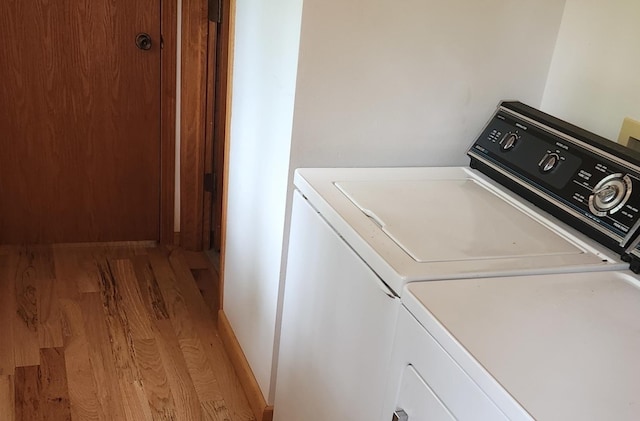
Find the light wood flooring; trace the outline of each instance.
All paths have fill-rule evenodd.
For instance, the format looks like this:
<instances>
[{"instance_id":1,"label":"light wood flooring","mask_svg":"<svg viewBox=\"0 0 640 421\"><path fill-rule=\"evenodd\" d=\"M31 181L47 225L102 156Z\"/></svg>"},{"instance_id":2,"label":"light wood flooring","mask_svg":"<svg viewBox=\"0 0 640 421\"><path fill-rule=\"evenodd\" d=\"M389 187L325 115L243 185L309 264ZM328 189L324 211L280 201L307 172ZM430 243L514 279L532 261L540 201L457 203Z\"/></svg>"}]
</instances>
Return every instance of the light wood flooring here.
<instances>
[{"instance_id":1,"label":"light wood flooring","mask_svg":"<svg viewBox=\"0 0 640 421\"><path fill-rule=\"evenodd\" d=\"M217 295L208 261L203 254L136 243L113 246L56 246L0 247L0 421L124 420L231 421L255 420L218 335L215 322Z\"/></svg>"}]
</instances>

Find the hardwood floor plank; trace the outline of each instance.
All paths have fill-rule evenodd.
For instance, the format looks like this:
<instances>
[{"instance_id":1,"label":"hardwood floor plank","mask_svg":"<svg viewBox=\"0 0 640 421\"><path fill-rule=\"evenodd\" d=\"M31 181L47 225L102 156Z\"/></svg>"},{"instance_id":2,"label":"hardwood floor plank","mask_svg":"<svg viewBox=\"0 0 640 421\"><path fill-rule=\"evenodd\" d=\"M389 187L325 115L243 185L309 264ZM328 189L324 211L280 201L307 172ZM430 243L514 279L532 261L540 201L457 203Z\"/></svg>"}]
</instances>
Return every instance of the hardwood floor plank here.
<instances>
[{"instance_id":1,"label":"hardwood floor plank","mask_svg":"<svg viewBox=\"0 0 640 421\"><path fill-rule=\"evenodd\" d=\"M223 399L219 385L214 371L209 360L204 347L198 338L183 338L179 339L180 348L184 357L188 370L199 398L200 402L211 401L218 401Z\"/></svg>"},{"instance_id":2,"label":"hardwood floor plank","mask_svg":"<svg viewBox=\"0 0 640 421\"><path fill-rule=\"evenodd\" d=\"M0 255L0 326L2 326L3 332L2 340L0 340L0 376L7 375L13 375L15 366L14 351L14 339L13 326L15 318L16 309L14 280L15 282L15 265L17 264L16 253L9 255Z\"/></svg>"},{"instance_id":3,"label":"hardwood floor plank","mask_svg":"<svg viewBox=\"0 0 640 421\"><path fill-rule=\"evenodd\" d=\"M55 272L56 286L57 294L60 299L78 299L80 292L78 288L78 278L83 275L77 258L73 250L67 247L53 247L53 256Z\"/></svg>"},{"instance_id":4,"label":"hardwood floor plank","mask_svg":"<svg viewBox=\"0 0 640 421\"><path fill-rule=\"evenodd\" d=\"M155 249L149 252L149 259L165 302L170 321L174 328L175 333L178 338L193 338L197 335L195 329L189 310L180 290L175 275L166 255L162 249Z\"/></svg>"},{"instance_id":5,"label":"hardwood floor plank","mask_svg":"<svg viewBox=\"0 0 640 421\"><path fill-rule=\"evenodd\" d=\"M209 259L204 252L187 251L185 249L182 253L186 263L189 268L194 269L205 269L209 268L210 264Z\"/></svg>"},{"instance_id":6,"label":"hardwood floor plank","mask_svg":"<svg viewBox=\"0 0 640 421\"><path fill-rule=\"evenodd\" d=\"M41 351L41 366L20 367L16 369L15 382L15 412L17 421L47 420L66 421L71 420L70 402L67 384L67 376L65 370L64 350L60 348L49 348Z\"/></svg>"},{"instance_id":7,"label":"hardwood floor plank","mask_svg":"<svg viewBox=\"0 0 640 421\"><path fill-rule=\"evenodd\" d=\"M135 352L133 348L133 339L131 328L131 324L122 302L121 286L117 284L112 265L108 263L100 266L100 275L102 306L112 352L115 362L115 366L119 376L129 382L140 381L140 376L133 356Z\"/></svg>"},{"instance_id":8,"label":"hardwood floor plank","mask_svg":"<svg viewBox=\"0 0 640 421\"><path fill-rule=\"evenodd\" d=\"M149 314L153 315L156 320L168 319L169 317L166 305L154 273L147 255L142 256L136 256L132 259L136 276L141 293Z\"/></svg>"},{"instance_id":9,"label":"hardwood floor plank","mask_svg":"<svg viewBox=\"0 0 640 421\"><path fill-rule=\"evenodd\" d=\"M203 345L208 358L215 370L214 375L218 382L225 385L226 404L233 420L249 421L254 420L253 412L249 408L248 401L236 374L225 351L221 340L217 333L217 328L208 308L198 290L193 278L180 249L175 249L168 258L175 273L175 278L179 284L178 287L182 294L189 310L197 333Z\"/></svg>"},{"instance_id":10,"label":"hardwood floor plank","mask_svg":"<svg viewBox=\"0 0 640 421\"><path fill-rule=\"evenodd\" d=\"M158 320L156 324L158 331L157 341L161 358L163 362L174 399L176 410L177 420L187 420L200 421L202 418L202 413L196 390L192 381L177 338L170 320Z\"/></svg>"},{"instance_id":11,"label":"hardwood floor plank","mask_svg":"<svg viewBox=\"0 0 640 421\"><path fill-rule=\"evenodd\" d=\"M143 386L147 397L152 415L153 421L177 421L176 414L175 405L172 391L158 347L155 339L144 339L140 340L134 340L134 346L136 353L136 358L142 377Z\"/></svg>"},{"instance_id":12,"label":"hardwood floor plank","mask_svg":"<svg viewBox=\"0 0 640 421\"><path fill-rule=\"evenodd\" d=\"M212 401L202 402L203 419L207 421L227 421L232 420L231 416L228 411L224 400L211 402Z\"/></svg>"},{"instance_id":13,"label":"hardwood floor plank","mask_svg":"<svg viewBox=\"0 0 640 421\"><path fill-rule=\"evenodd\" d=\"M109 421L113 419L107 416L98 397L97 386L93 367L90 358L89 345L87 339L82 312L78 303L72 300L66 299L60 301L65 342L64 349L66 365L66 369L72 420L103 421Z\"/></svg>"},{"instance_id":14,"label":"hardwood floor plank","mask_svg":"<svg viewBox=\"0 0 640 421\"><path fill-rule=\"evenodd\" d=\"M37 286L38 295L37 299L38 329L38 338L40 348L59 348L63 346L62 328L60 310L58 302L56 280L51 278L46 279L37 279Z\"/></svg>"},{"instance_id":15,"label":"hardwood floor plank","mask_svg":"<svg viewBox=\"0 0 640 421\"><path fill-rule=\"evenodd\" d=\"M191 269L192 275L207 307L214 322L217 322L217 318L219 309L220 297L219 283L217 281L219 278L211 268L207 268L205 269Z\"/></svg>"},{"instance_id":16,"label":"hardwood floor plank","mask_svg":"<svg viewBox=\"0 0 640 421\"><path fill-rule=\"evenodd\" d=\"M131 382L121 379L120 383L121 397L125 411L126 420L152 421L154 419L152 413L151 409L141 382L137 381Z\"/></svg>"},{"instance_id":17,"label":"hardwood floor plank","mask_svg":"<svg viewBox=\"0 0 640 421\"><path fill-rule=\"evenodd\" d=\"M105 264L106 259L101 252L90 249L77 249L74 254L77 264L77 269L78 269L76 281L77 286L80 293L85 293L100 292L100 283L99 266Z\"/></svg>"},{"instance_id":18,"label":"hardwood floor plank","mask_svg":"<svg viewBox=\"0 0 640 421\"><path fill-rule=\"evenodd\" d=\"M26 367L20 367L16 368L15 379L15 401L16 421L44 421L39 405L40 396L38 376L38 366L28 366Z\"/></svg>"},{"instance_id":19,"label":"hardwood floor plank","mask_svg":"<svg viewBox=\"0 0 640 421\"><path fill-rule=\"evenodd\" d=\"M34 366L39 365L40 361L38 333L37 290L37 281L38 273L42 274L42 269L35 267L36 256L28 247L19 249L18 262L15 274L14 283L16 307L13 323L14 357L16 367Z\"/></svg>"},{"instance_id":20,"label":"hardwood floor plank","mask_svg":"<svg viewBox=\"0 0 640 421\"><path fill-rule=\"evenodd\" d=\"M68 387L64 349L60 348L48 348L41 350L41 364L38 369L39 395L39 406L42 417L46 420L67 421L71 420L70 401Z\"/></svg>"},{"instance_id":21,"label":"hardwood floor plank","mask_svg":"<svg viewBox=\"0 0 640 421\"><path fill-rule=\"evenodd\" d=\"M11 375L0 375L0 416L1 414L4 421L15 421L15 404L14 381L14 377Z\"/></svg>"},{"instance_id":22,"label":"hardwood floor plank","mask_svg":"<svg viewBox=\"0 0 640 421\"><path fill-rule=\"evenodd\" d=\"M110 419L105 415L101 404L97 394L97 389L89 356L88 345L86 338L74 337L67 340L65 344L65 359L68 361L66 371L69 393L71 420L106 421Z\"/></svg>"},{"instance_id":23,"label":"hardwood floor plank","mask_svg":"<svg viewBox=\"0 0 640 421\"><path fill-rule=\"evenodd\" d=\"M31 265L35 270L36 279L51 279L55 277L55 267L53 257L53 253L51 245L30 245L25 247L24 248L25 256Z\"/></svg>"},{"instance_id":24,"label":"hardwood floor plank","mask_svg":"<svg viewBox=\"0 0 640 421\"><path fill-rule=\"evenodd\" d=\"M127 243L117 245L0 247L0 325L5 331L0 341L0 421L85 421L192 421L209 420L241 421L254 419L217 334L217 327L196 283L194 273L205 283L211 272L199 255L187 255L172 247L152 247L148 244Z\"/></svg>"},{"instance_id":25,"label":"hardwood floor plank","mask_svg":"<svg viewBox=\"0 0 640 421\"><path fill-rule=\"evenodd\" d=\"M105 419L125 419L125 407L121 397L120 382L131 382L139 380L139 376L131 374L137 371L137 367L132 367L133 363L131 359L127 343L118 327L108 327L103 310L103 299L99 293L89 293L83 295L80 305L82 316L85 321L87 342L92 373L96 381L96 391ZM112 318L111 325L119 323Z\"/></svg>"},{"instance_id":26,"label":"hardwood floor plank","mask_svg":"<svg viewBox=\"0 0 640 421\"><path fill-rule=\"evenodd\" d=\"M131 332L132 339L153 339L154 335L151 320L143 301L138 285L138 282L132 262L128 259L109 260L109 262L115 281L118 287L119 294L117 297L120 313L124 312L126 315L126 319Z\"/></svg>"}]
</instances>

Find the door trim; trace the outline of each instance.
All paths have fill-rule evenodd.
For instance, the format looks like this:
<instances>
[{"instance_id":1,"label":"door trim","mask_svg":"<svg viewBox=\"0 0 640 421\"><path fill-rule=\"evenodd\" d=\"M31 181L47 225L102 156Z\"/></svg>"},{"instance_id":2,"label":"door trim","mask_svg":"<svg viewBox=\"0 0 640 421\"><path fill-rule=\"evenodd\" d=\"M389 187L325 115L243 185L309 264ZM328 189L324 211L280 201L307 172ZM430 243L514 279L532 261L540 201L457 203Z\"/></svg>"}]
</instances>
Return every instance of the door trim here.
<instances>
[{"instance_id":1,"label":"door trim","mask_svg":"<svg viewBox=\"0 0 640 421\"><path fill-rule=\"evenodd\" d=\"M203 244L202 232L203 220L206 118L207 59L208 55L208 0L182 0L181 86L180 137L180 245L187 250L202 250Z\"/></svg>"},{"instance_id":2,"label":"door trim","mask_svg":"<svg viewBox=\"0 0 640 421\"><path fill-rule=\"evenodd\" d=\"M164 244L174 244L175 173L176 101L177 43L177 0L161 0L161 35L162 39L161 62L161 83L160 90L161 112L160 123L161 127L160 152L161 156L160 181L160 212L159 243Z\"/></svg>"},{"instance_id":3,"label":"door trim","mask_svg":"<svg viewBox=\"0 0 640 421\"><path fill-rule=\"evenodd\" d=\"M231 41L230 25L233 3L229 0L222 0L222 23L208 22L208 0L182 0L181 108L180 117L180 246L186 249L198 251L209 247L211 224L211 194L204 191L204 173L212 171L214 152L222 157L226 155L227 131L229 115L229 68L231 60L231 53L228 45ZM218 200L215 204L219 214L221 236L224 231L223 193L226 176L224 168L224 157L217 163L223 167L216 170L219 176L216 182Z\"/></svg>"}]
</instances>

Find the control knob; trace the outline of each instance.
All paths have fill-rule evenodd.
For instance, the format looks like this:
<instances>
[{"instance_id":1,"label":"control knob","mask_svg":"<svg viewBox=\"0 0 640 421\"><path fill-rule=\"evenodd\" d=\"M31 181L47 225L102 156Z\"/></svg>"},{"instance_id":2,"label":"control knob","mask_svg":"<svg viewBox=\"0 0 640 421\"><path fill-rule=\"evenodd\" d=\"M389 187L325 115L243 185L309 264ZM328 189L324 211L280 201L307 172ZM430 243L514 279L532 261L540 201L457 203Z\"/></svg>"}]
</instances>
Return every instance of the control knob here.
<instances>
[{"instance_id":1,"label":"control knob","mask_svg":"<svg viewBox=\"0 0 640 421\"><path fill-rule=\"evenodd\" d=\"M559 155L555 153L547 153L538 164L539 168L542 173L547 173L556 168L560 161Z\"/></svg>"},{"instance_id":2,"label":"control knob","mask_svg":"<svg viewBox=\"0 0 640 421\"><path fill-rule=\"evenodd\" d=\"M631 194L632 190L632 182L630 177L619 173L615 173L604 178L599 182L595 186L592 193L589 198L589 207L592 213L598 216L604 216L613 214L620 210L624 206Z\"/></svg>"},{"instance_id":3,"label":"control knob","mask_svg":"<svg viewBox=\"0 0 640 421\"><path fill-rule=\"evenodd\" d=\"M500 142L500 149L504 152L506 152L514 148L520 138L520 135L516 132L507 132L503 138Z\"/></svg>"}]
</instances>

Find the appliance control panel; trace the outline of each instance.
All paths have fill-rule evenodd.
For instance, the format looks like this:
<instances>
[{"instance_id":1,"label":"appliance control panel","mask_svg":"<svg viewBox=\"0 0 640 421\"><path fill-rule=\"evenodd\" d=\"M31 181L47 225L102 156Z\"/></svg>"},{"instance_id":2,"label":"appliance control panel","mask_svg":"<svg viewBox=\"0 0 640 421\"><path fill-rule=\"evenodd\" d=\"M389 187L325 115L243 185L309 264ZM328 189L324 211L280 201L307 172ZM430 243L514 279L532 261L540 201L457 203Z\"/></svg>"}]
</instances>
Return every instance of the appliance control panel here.
<instances>
[{"instance_id":1,"label":"appliance control panel","mask_svg":"<svg viewBox=\"0 0 640 421\"><path fill-rule=\"evenodd\" d=\"M479 137L467 152L472 161L471 165L492 176L508 180L516 192L520 193L554 215L563 214L561 219L578 221L580 226L586 226L623 248L634 238L640 227L640 161L634 159L632 150L628 154L621 146L519 103L502 103Z\"/></svg>"}]
</instances>

